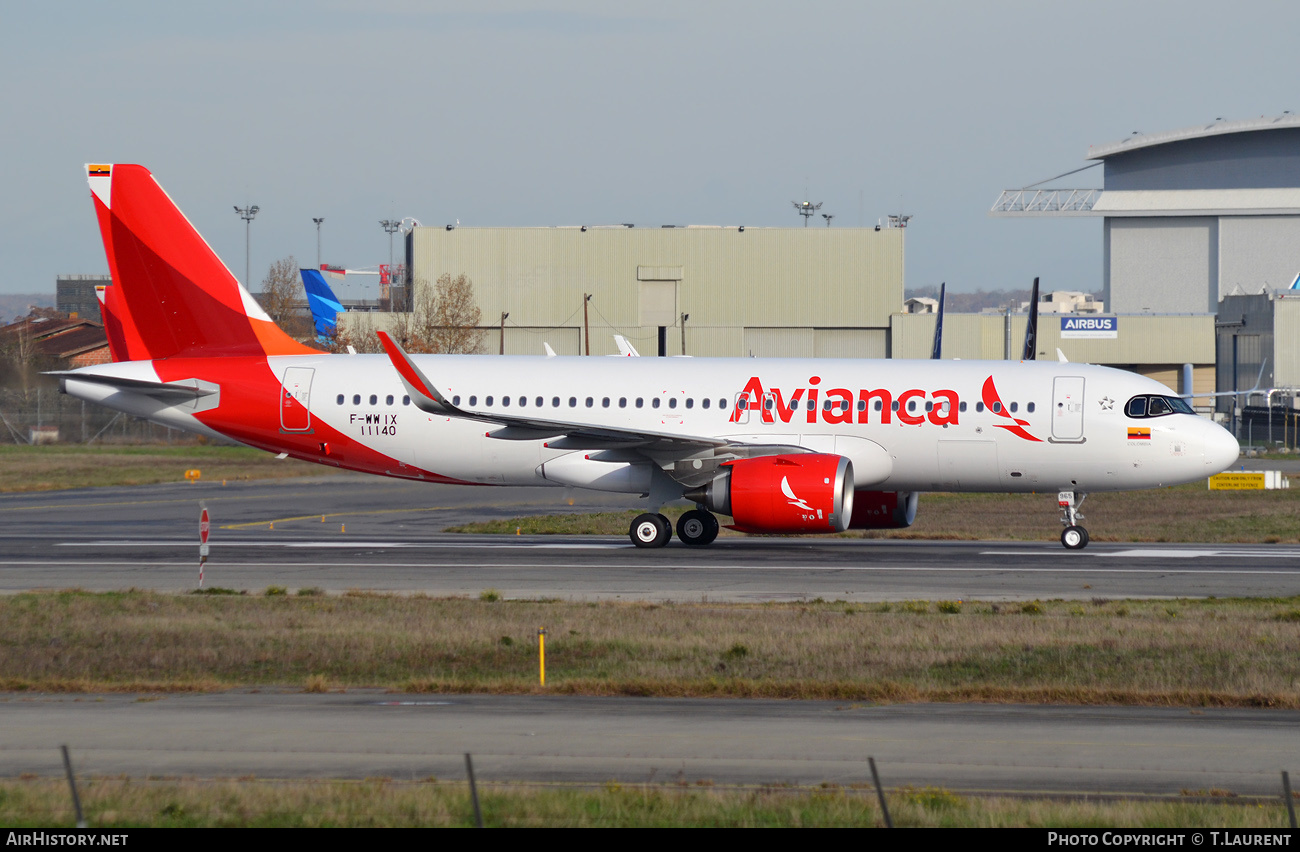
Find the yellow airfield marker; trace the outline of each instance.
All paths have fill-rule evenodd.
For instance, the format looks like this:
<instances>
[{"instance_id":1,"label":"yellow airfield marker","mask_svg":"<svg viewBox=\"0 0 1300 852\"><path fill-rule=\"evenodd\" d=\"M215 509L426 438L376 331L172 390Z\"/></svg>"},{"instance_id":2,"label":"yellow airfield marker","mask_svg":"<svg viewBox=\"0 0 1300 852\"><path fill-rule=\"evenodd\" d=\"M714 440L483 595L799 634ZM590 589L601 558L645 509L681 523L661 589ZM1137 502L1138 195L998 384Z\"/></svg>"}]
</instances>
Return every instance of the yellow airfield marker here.
<instances>
[{"instance_id":1,"label":"yellow airfield marker","mask_svg":"<svg viewBox=\"0 0 1300 852\"><path fill-rule=\"evenodd\" d=\"M539 644L539 679L540 685L545 686L545 638L546 632L545 628L539 628L538 634Z\"/></svg>"}]
</instances>

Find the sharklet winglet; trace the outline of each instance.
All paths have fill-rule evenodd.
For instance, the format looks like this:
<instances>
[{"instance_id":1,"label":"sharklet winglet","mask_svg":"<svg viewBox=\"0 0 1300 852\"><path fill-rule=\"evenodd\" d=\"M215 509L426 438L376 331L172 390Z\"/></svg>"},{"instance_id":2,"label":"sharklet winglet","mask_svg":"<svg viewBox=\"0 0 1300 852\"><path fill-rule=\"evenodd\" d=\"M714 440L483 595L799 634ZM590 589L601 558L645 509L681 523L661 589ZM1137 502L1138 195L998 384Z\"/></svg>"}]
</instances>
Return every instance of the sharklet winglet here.
<instances>
[{"instance_id":1,"label":"sharklet winglet","mask_svg":"<svg viewBox=\"0 0 1300 852\"><path fill-rule=\"evenodd\" d=\"M464 415L459 409L449 403L443 395L414 363L408 354L384 330L376 332L386 353L412 398L412 402L420 409L429 413L445 415Z\"/></svg>"}]
</instances>

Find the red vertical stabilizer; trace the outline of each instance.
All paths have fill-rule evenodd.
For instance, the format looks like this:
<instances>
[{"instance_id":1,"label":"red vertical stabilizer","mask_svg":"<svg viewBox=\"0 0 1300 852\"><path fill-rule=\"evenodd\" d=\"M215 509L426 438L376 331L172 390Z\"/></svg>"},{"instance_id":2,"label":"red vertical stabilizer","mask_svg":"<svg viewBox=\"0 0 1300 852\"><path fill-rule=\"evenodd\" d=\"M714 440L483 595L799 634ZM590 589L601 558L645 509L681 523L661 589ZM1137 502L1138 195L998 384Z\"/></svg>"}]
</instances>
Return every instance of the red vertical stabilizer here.
<instances>
[{"instance_id":1,"label":"red vertical stabilizer","mask_svg":"<svg viewBox=\"0 0 1300 852\"><path fill-rule=\"evenodd\" d=\"M88 176L116 294L108 308L122 328L121 341L131 359L162 359L177 356L249 356L315 354L319 352L296 342L277 327L203 239L145 167L127 164L87 165Z\"/></svg>"}]
</instances>

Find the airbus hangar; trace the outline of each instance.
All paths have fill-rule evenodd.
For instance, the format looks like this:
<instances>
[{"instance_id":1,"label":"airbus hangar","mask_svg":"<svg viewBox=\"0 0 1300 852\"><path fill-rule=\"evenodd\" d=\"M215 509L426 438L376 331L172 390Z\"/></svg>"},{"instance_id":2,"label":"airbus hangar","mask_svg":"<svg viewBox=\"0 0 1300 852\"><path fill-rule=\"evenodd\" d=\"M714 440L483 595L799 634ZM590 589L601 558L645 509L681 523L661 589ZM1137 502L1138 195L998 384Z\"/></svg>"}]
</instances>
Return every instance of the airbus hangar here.
<instances>
[{"instance_id":1,"label":"airbus hangar","mask_svg":"<svg viewBox=\"0 0 1300 852\"><path fill-rule=\"evenodd\" d=\"M1221 390L1250 389L1259 379L1263 387L1300 386L1300 363L1284 342L1296 339L1293 312L1274 311L1270 306L1295 293L1288 290L1300 272L1300 117L1288 113L1239 121L1222 120L1172 131L1146 134L1135 132L1122 140L1089 148L1086 158L1103 167L1103 189L1024 189L1004 191L991 211L994 216L1091 216L1103 218L1103 261L1100 295L1115 316L1120 337L1159 316L1157 340L1175 340L1196 367L1195 391L1207 389L1212 382ZM1231 414L1232 402L1220 399L1220 412ZM1125 365L1123 358L1099 362ZM1238 297L1252 297L1246 305Z\"/></svg>"}]
</instances>

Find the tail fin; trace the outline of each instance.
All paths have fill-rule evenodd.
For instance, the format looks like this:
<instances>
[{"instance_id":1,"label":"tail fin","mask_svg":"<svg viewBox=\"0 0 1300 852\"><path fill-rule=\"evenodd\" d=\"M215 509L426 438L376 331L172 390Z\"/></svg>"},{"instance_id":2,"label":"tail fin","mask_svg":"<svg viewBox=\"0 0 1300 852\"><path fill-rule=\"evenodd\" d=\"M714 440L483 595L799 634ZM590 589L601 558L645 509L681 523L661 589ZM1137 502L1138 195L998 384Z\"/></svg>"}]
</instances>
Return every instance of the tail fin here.
<instances>
[{"instance_id":1,"label":"tail fin","mask_svg":"<svg viewBox=\"0 0 1300 852\"><path fill-rule=\"evenodd\" d=\"M149 356L143 342L119 296L119 288L111 286L96 286L96 295L101 307L101 314L113 361L147 360Z\"/></svg>"},{"instance_id":2,"label":"tail fin","mask_svg":"<svg viewBox=\"0 0 1300 852\"><path fill-rule=\"evenodd\" d=\"M317 350L301 345L282 332L234 277L144 166L89 164L87 173L114 285L110 290L119 290L108 310L123 326L125 341L136 335L141 353L126 345L131 357L157 359L181 355L268 355L317 354Z\"/></svg>"},{"instance_id":3,"label":"tail fin","mask_svg":"<svg viewBox=\"0 0 1300 852\"><path fill-rule=\"evenodd\" d=\"M303 268L300 273L318 336L333 337L336 333L337 314L346 310L326 282L320 270Z\"/></svg>"}]
</instances>

